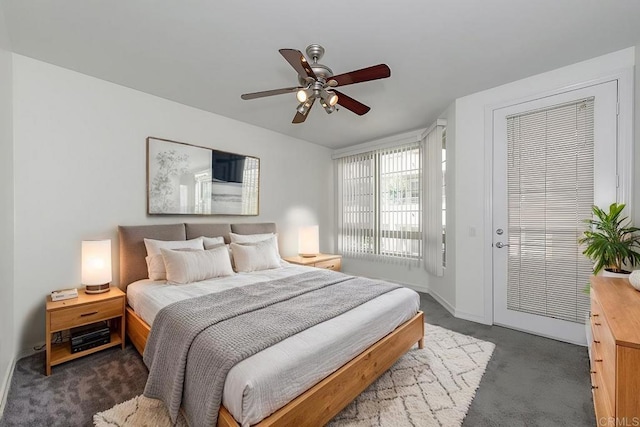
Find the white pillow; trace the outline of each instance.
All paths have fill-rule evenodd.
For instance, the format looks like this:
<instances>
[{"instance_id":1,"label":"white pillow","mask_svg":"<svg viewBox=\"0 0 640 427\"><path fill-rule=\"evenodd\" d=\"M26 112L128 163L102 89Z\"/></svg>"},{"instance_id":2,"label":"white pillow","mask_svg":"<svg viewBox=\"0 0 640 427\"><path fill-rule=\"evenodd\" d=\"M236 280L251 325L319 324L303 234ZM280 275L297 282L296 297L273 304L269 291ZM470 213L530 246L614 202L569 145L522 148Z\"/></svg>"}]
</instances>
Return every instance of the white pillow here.
<instances>
[{"instance_id":1,"label":"white pillow","mask_svg":"<svg viewBox=\"0 0 640 427\"><path fill-rule=\"evenodd\" d=\"M213 249L219 247L225 246L227 248L231 264L233 269L235 270L235 266L232 253L229 244L224 244L224 237L219 237L211 238L202 236L203 238L205 249Z\"/></svg>"},{"instance_id":2,"label":"white pillow","mask_svg":"<svg viewBox=\"0 0 640 427\"><path fill-rule=\"evenodd\" d=\"M165 249L161 249L162 256L164 260L166 271L167 282L171 284L185 284L222 276L228 276L234 274L228 254L227 248L223 246L222 247L200 251L180 251Z\"/></svg>"},{"instance_id":3,"label":"white pillow","mask_svg":"<svg viewBox=\"0 0 640 427\"><path fill-rule=\"evenodd\" d=\"M145 258L147 264L148 270L148 278L155 281L162 280L166 280L166 272L162 255L152 255Z\"/></svg>"},{"instance_id":4,"label":"white pillow","mask_svg":"<svg viewBox=\"0 0 640 427\"><path fill-rule=\"evenodd\" d=\"M238 234L231 232L229 234L231 243L255 243L266 240L274 236L274 233L254 234Z\"/></svg>"},{"instance_id":5,"label":"white pillow","mask_svg":"<svg viewBox=\"0 0 640 427\"><path fill-rule=\"evenodd\" d=\"M271 240L277 254L279 258L280 256L277 239L277 233L254 234L246 235L237 234L229 232L231 243L245 244L248 243L256 243L261 242L267 240Z\"/></svg>"},{"instance_id":6,"label":"white pillow","mask_svg":"<svg viewBox=\"0 0 640 427\"><path fill-rule=\"evenodd\" d=\"M179 241L166 241L150 239L145 238L144 241L147 252L147 257L145 258L148 269L148 278L152 280L166 280L166 272L163 258L161 254L161 249L181 249L204 250L203 238L201 237L195 239Z\"/></svg>"},{"instance_id":7,"label":"white pillow","mask_svg":"<svg viewBox=\"0 0 640 427\"><path fill-rule=\"evenodd\" d=\"M163 256L161 254L157 255L153 255L145 257L148 269L148 278L155 281L166 280L166 273L165 264ZM180 248L178 249L173 249L176 251L202 251L202 249Z\"/></svg>"},{"instance_id":8,"label":"white pillow","mask_svg":"<svg viewBox=\"0 0 640 427\"><path fill-rule=\"evenodd\" d=\"M252 244L245 244L231 243L230 247L233 254L236 272L247 272L271 269L281 267L280 258L273 243L275 236L271 239Z\"/></svg>"},{"instance_id":9,"label":"white pillow","mask_svg":"<svg viewBox=\"0 0 640 427\"><path fill-rule=\"evenodd\" d=\"M166 241L150 239L145 238L144 241L148 256L161 255L160 249L164 248L165 249L204 249L203 238L199 237L194 239L189 240L175 241Z\"/></svg>"},{"instance_id":10,"label":"white pillow","mask_svg":"<svg viewBox=\"0 0 640 427\"><path fill-rule=\"evenodd\" d=\"M201 238L203 239L204 249L211 249L217 247L222 244L223 246L224 244L224 238L222 237L208 237L202 236Z\"/></svg>"}]
</instances>

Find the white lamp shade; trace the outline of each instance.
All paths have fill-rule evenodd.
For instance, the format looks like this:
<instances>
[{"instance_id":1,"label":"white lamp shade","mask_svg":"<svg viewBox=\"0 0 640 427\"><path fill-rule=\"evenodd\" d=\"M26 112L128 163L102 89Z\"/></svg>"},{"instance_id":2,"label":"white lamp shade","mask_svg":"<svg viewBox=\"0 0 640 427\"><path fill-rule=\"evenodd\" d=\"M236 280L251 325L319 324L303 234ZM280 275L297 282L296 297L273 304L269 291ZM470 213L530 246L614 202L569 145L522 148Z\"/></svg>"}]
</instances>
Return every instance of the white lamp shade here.
<instances>
[{"instance_id":1,"label":"white lamp shade","mask_svg":"<svg viewBox=\"0 0 640 427\"><path fill-rule=\"evenodd\" d=\"M111 252L111 240L98 240L96 241L82 241L82 263L81 280L83 285L100 285L110 283L112 279Z\"/></svg>"},{"instance_id":2,"label":"white lamp shade","mask_svg":"<svg viewBox=\"0 0 640 427\"><path fill-rule=\"evenodd\" d=\"M299 228L298 250L300 255L310 257L318 255L319 251L319 228L318 224L313 226L307 226Z\"/></svg>"}]
</instances>

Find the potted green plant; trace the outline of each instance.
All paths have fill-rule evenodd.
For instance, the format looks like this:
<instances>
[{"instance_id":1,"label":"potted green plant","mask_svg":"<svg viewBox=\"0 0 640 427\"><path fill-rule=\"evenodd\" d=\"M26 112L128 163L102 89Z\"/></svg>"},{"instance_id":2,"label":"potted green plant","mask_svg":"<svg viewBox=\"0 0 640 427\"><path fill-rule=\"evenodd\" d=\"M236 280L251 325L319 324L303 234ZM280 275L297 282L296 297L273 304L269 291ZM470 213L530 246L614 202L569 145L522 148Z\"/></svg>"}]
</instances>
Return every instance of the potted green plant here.
<instances>
[{"instance_id":1,"label":"potted green plant","mask_svg":"<svg viewBox=\"0 0 640 427\"><path fill-rule=\"evenodd\" d=\"M639 228L632 226L628 217L622 215L625 204L612 203L607 213L596 205L592 206L593 218L584 220L590 227L583 233L583 237L579 239L579 243L587 245L582 253L594 262L593 273L597 274L603 269L612 273L628 275L629 271L624 270L625 266L632 267L640 262L640 253L635 249L640 249L640 241Z\"/></svg>"}]
</instances>

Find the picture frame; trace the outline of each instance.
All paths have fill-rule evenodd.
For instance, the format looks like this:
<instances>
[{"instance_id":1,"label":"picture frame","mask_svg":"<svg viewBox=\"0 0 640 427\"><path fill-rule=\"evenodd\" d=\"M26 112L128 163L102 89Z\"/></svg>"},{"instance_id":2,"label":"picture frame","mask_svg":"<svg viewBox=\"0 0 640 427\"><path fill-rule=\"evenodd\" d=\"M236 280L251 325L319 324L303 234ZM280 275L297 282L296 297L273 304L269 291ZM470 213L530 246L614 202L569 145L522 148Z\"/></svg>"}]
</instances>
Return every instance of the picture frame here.
<instances>
[{"instance_id":1,"label":"picture frame","mask_svg":"<svg viewBox=\"0 0 640 427\"><path fill-rule=\"evenodd\" d=\"M147 137L146 142L147 195L147 214L152 215L198 215L257 216L259 212L260 159L256 157L228 152L155 137Z\"/></svg>"}]
</instances>

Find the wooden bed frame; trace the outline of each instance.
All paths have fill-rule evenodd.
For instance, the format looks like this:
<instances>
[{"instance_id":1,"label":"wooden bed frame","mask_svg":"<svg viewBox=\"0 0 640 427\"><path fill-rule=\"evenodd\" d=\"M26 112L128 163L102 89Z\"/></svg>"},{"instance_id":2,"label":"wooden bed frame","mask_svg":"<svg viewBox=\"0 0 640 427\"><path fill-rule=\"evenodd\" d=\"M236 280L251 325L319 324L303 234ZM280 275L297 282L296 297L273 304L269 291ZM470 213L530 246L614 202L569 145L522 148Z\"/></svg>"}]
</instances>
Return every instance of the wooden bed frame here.
<instances>
[{"instance_id":1,"label":"wooden bed frame","mask_svg":"<svg viewBox=\"0 0 640 427\"><path fill-rule=\"evenodd\" d=\"M375 343L346 364L277 411L261 421L256 425L261 427L274 426L320 426L327 423L390 367L415 344L420 348L424 348L424 314L419 311L415 316ZM120 288L126 292L127 285L148 276L145 259L146 253L144 238L151 238L161 240L185 240L201 236L214 237L221 236L229 243L229 233L243 234L276 233L276 223L249 223L229 224L183 223L174 224L135 226L119 226L120 272ZM143 354L151 327L128 306L126 306L126 334L139 352ZM218 427L240 427L225 407L221 406L217 423Z\"/></svg>"},{"instance_id":2,"label":"wooden bed frame","mask_svg":"<svg viewBox=\"0 0 640 427\"><path fill-rule=\"evenodd\" d=\"M283 426L321 426L326 424L390 367L416 343L421 350L424 346L424 316L420 310L414 317L400 326L330 375L274 413L256 425L260 427ZM132 310L128 305L126 311L126 333L140 354L143 354L151 327ZM225 407L220 406L217 427L239 427L238 423Z\"/></svg>"}]
</instances>

